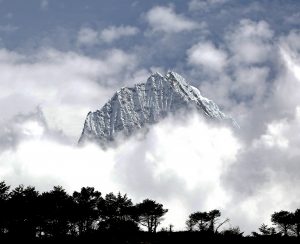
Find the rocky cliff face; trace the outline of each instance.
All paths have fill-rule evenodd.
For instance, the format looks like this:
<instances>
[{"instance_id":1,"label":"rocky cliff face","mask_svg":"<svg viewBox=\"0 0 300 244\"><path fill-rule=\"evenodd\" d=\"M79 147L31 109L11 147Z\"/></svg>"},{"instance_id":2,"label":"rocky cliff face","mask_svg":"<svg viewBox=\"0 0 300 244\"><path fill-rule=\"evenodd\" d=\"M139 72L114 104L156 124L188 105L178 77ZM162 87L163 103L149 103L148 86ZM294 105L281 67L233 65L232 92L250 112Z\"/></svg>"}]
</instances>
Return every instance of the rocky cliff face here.
<instances>
[{"instance_id":1,"label":"rocky cliff face","mask_svg":"<svg viewBox=\"0 0 300 244\"><path fill-rule=\"evenodd\" d=\"M206 118L211 120L228 122L237 128L238 126L235 121L221 112L217 105L212 101L202 96L198 89L188 84L183 77L174 72L169 72L164 76L158 73L152 74L148 79L146 83L141 83L137 84L133 87L124 87L117 91L114 95L101 109L94 112L89 112L86 118L81 136L78 142L81 144L87 141L92 141L104 146L115 139L118 134L123 133L123 135L128 136L140 129L147 126L158 122L169 114L182 110L188 111L195 109Z\"/></svg>"}]
</instances>

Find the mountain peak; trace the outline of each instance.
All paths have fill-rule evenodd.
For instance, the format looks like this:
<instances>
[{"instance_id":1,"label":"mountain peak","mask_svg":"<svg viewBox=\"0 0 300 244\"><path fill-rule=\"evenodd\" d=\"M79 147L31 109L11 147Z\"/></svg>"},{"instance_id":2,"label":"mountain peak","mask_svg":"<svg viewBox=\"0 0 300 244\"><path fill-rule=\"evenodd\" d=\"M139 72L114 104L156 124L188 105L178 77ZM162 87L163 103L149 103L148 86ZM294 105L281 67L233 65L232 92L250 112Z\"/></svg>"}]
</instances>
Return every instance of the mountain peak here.
<instances>
[{"instance_id":1,"label":"mountain peak","mask_svg":"<svg viewBox=\"0 0 300 244\"><path fill-rule=\"evenodd\" d=\"M146 82L137 84L132 87L123 87L114 94L114 95L101 109L94 112L89 112L86 118L83 130L79 142L81 144L87 141L93 141L105 147L109 142L113 141L118 134L122 133L129 136L138 130L147 126L158 122L171 113L175 113L180 110L184 110L188 112L192 109L197 110L204 118L215 121L225 121L231 123L234 127L238 127L235 121L230 117L221 112L217 105L212 101L202 96L198 89L188 84L182 76L175 72L170 71L164 76L157 72L150 75Z\"/></svg>"}]
</instances>

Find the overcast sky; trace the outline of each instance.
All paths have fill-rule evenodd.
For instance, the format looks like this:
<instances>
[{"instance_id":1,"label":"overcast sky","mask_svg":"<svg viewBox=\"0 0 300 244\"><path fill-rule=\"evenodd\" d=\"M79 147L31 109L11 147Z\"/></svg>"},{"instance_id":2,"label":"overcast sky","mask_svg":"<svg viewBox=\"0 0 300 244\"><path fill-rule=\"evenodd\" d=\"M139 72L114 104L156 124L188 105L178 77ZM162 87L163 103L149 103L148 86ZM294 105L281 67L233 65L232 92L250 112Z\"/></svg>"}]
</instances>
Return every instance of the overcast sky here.
<instances>
[{"instance_id":1,"label":"overcast sky","mask_svg":"<svg viewBox=\"0 0 300 244\"><path fill-rule=\"evenodd\" d=\"M300 5L299 1L278 0L268 1L198 0L182 1L84 0L0 0L0 177L12 185L33 184L40 190L45 190L56 184L61 184L69 190L77 189L85 184L90 184L103 191L125 191L136 200L151 197L163 202L171 209L179 208L180 218L170 211L168 220L180 229L184 227L184 220L190 211L205 210L217 207L231 220L232 226L238 225L245 231L255 230L263 222L268 222L271 213L281 209L294 210L300 207L300 151ZM75 146L80 135L86 114L90 111L98 109L121 87L145 81L152 72L158 71L164 74L169 69L179 73L200 90L203 95L213 100L242 127L238 132L225 128L212 128L195 115L191 115L189 121L182 122L182 118L171 118L154 127L145 140L131 139L119 148L107 152L93 146L79 149Z\"/></svg>"}]
</instances>

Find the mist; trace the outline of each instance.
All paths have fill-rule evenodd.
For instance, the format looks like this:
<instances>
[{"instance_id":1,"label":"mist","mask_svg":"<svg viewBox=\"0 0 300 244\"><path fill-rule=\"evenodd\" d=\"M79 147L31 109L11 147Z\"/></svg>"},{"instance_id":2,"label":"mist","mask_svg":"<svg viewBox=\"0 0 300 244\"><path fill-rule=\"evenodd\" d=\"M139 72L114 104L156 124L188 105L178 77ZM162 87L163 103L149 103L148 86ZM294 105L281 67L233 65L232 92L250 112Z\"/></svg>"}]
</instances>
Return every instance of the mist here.
<instances>
[{"instance_id":1,"label":"mist","mask_svg":"<svg viewBox=\"0 0 300 244\"><path fill-rule=\"evenodd\" d=\"M241 148L237 139L229 128L209 125L194 113L188 118L179 118L175 124L173 118L168 118L151 128L149 132L143 140L138 136L131 138L127 141L120 143L118 147L105 150L96 145L91 144L81 147L67 145L43 135L43 129L36 126L26 127L26 132L32 136L21 141L16 148L3 151L0 156L0 177L14 187L20 184L36 186L38 190L43 191L49 190L55 185L61 185L70 192L77 190L84 186L93 186L104 194L111 192L119 192L126 193L136 201L146 198L152 198L163 203L169 210L165 222L174 224L177 229L184 229L185 220L191 212L202 209L219 208L224 209L230 198L221 184L221 173L234 162L236 155Z\"/></svg>"}]
</instances>

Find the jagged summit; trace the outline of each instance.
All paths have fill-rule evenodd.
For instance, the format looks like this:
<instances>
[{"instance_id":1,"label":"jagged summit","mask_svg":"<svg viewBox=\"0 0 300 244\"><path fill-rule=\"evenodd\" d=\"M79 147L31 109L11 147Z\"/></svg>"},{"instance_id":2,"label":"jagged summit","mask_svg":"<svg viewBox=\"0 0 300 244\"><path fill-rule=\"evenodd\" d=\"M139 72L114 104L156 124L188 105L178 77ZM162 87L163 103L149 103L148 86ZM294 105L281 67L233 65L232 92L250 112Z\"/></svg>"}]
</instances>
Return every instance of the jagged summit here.
<instances>
[{"instance_id":1,"label":"jagged summit","mask_svg":"<svg viewBox=\"0 0 300 244\"><path fill-rule=\"evenodd\" d=\"M146 83L139 83L131 87L123 87L114 94L113 96L101 109L94 112L89 112L86 118L81 136L78 142L81 144L87 141L92 141L104 146L115 139L116 135L122 133L127 136L144 127L158 122L169 114L184 109L188 111L191 109L197 109L205 118L217 121L225 121L231 123L233 126L238 127L235 121L230 117L221 112L217 105L212 101L202 96L198 89L188 84L184 78L175 72L170 71L164 76L157 72L153 74L147 79Z\"/></svg>"}]
</instances>

